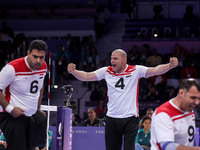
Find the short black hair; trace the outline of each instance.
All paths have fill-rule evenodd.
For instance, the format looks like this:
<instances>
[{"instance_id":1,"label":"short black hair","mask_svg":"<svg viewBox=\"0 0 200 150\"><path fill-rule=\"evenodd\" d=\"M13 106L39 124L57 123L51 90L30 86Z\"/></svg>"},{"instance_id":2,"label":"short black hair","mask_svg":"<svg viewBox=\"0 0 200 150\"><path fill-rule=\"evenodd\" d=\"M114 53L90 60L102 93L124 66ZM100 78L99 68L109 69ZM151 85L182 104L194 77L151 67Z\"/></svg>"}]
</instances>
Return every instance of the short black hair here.
<instances>
[{"instance_id":1,"label":"short black hair","mask_svg":"<svg viewBox=\"0 0 200 150\"><path fill-rule=\"evenodd\" d=\"M151 108L148 108L146 111L146 112L149 111L155 111Z\"/></svg>"},{"instance_id":2,"label":"short black hair","mask_svg":"<svg viewBox=\"0 0 200 150\"><path fill-rule=\"evenodd\" d=\"M191 78L187 79L184 79L181 83L179 87L179 89L183 89L187 91L186 92L193 86L195 86L198 90L199 92L200 90L200 83L197 79Z\"/></svg>"},{"instance_id":3,"label":"short black hair","mask_svg":"<svg viewBox=\"0 0 200 150\"><path fill-rule=\"evenodd\" d=\"M30 44L29 50L30 52L31 53L33 49L37 49L39 51L45 51L46 53L47 49L47 45L46 42L42 41L44 40L40 40L36 39L38 40L33 40Z\"/></svg>"}]
</instances>

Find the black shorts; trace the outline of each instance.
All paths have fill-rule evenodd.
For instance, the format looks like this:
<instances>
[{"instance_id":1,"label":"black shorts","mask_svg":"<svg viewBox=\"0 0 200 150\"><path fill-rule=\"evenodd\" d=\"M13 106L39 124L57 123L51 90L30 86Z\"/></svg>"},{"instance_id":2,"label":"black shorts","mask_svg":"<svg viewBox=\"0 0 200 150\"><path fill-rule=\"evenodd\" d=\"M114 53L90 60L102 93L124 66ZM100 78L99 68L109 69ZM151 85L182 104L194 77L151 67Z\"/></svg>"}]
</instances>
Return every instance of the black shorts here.
<instances>
[{"instance_id":1,"label":"black shorts","mask_svg":"<svg viewBox=\"0 0 200 150\"><path fill-rule=\"evenodd\" d=\"M35 147L46 143L46 131L47 121L45 116L39 111L37 111L33 116L29 117L28 117L24 115L17 118L12 117L11 114L10 114L6 112L0 112L0 127L6 139L7 145L7 150L30 150Z\"/></svg>"},{"instance_id":2,"label":"black shorts","mask_svg":"<svg viewBox=\"0 0 200 150\"><path fill-rule=\"evenodd\" d=\"M114 118L106 116L105 136L106 148L106 150L121 150L122 145L122 141L124 141L124 150L134 150L135 148L135 138L137 134L138 130L139 119L138 117L134 117L122 118Z\"/></svg>"}]
</instances>

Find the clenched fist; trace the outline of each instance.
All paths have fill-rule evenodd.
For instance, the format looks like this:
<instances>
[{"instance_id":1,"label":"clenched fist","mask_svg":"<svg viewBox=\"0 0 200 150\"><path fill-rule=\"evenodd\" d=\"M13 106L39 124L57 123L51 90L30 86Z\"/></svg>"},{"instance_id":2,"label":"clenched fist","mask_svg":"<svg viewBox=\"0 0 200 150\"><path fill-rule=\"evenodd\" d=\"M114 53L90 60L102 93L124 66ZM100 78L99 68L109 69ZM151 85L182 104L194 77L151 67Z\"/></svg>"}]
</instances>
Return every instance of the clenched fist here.
<instances>
[{"instance_id":1,"label":"clenched fist","mask_svg":"<svg viewBox=\"0 0 200 150\"><path fill-rule=\"evenodd\" d=\"M169 64L170 68L174 68L177 67L178 63L178 59L175 57L171 57L170 60L170 66Z\"/></svg>"},{"instance_id":2,"label":"clenched fist","mask_svg":"<svg viewBox=\"0 0 200 150\"><path fill-rule=\"evenodd\" d=\"M76 69L76 65L72 63L68 64L68 72L72 74L75 70Z\"/></svg>"}]
</instances>

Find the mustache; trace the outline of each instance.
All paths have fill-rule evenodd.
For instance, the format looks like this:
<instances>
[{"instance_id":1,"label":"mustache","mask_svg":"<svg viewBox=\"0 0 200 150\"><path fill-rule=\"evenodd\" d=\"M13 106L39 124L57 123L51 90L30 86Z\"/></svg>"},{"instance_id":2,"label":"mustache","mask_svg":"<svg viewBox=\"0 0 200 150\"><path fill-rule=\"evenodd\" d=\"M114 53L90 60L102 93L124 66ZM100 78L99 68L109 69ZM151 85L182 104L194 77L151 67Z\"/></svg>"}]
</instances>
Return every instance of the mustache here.
<instances>
[{"instance_id":1,"label":"mustache","mask_svg":"<svg viewBox=\"0 0 200 150\"><path fill-rule=\"evenodd\" d=\"M35 65L42 65L40 63L36 63Z\"/></svg>"}]
</instances>

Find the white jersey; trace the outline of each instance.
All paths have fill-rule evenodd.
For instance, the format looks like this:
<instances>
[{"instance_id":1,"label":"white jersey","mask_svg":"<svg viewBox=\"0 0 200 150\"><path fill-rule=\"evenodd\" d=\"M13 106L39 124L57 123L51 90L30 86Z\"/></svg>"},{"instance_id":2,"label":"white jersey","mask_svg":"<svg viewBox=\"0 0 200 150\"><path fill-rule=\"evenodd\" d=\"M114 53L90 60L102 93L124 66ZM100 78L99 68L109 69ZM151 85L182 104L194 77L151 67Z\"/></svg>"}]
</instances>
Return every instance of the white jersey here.
<instances>
[{"instance_id":1,"label":"white jersey","mask_svg":"<svg viewBox=\"0 0 200 150\"><path fill-rule=\"evenodd\" d=\"M114 72L112 67L110 66L101 68L96 71L95 70L96 75L99 80L104 79L106 80L108 89L108 102L107 106L108 106L107 116L109 116L115 118L125 118L133 116L137 117L139 112L138 107L139 84L139 80L141 77L145 77L147 67L136 65L135 66L127 65L126 69L121 73L118 74Z\"/></svg>"},{"instance_id":2,"label":"white jersey","mask_svg":"<svg viewBox=\"0 0 200 150\"><path fill-rule=\"evenodd\" d=\"M193 146L194 142L195 124L195 119L194 112L185 112L181 111L178 107L173 104L172 100L170 100L159 107L157 108L152 117L151 132L151 150L161 150L160 142L164 142L169 141L180 144L186 146Z\"/></svg>"},{"instance_id":3,"label":"white jersey","mask_svg":"<svg viewBox=\"0 0 200 150\"><path fill-rule=\"evenodd\" d=\"M14 107L19 107L24 110L25 110L25 114L26 116L30 116L34 114L37 111L38 101L40 95L40 91L43 85L43 82L46 74L47 68L46 62L44 62L41 68L35 71L31 70L26 60L27 57L23 57L15 60L11 62L4 67L0 73L0 89L3 90L6 100ZM5 108L4 110L0 105L0 110L4 112L5 112Z\"/></svg>"}]
</instances>

